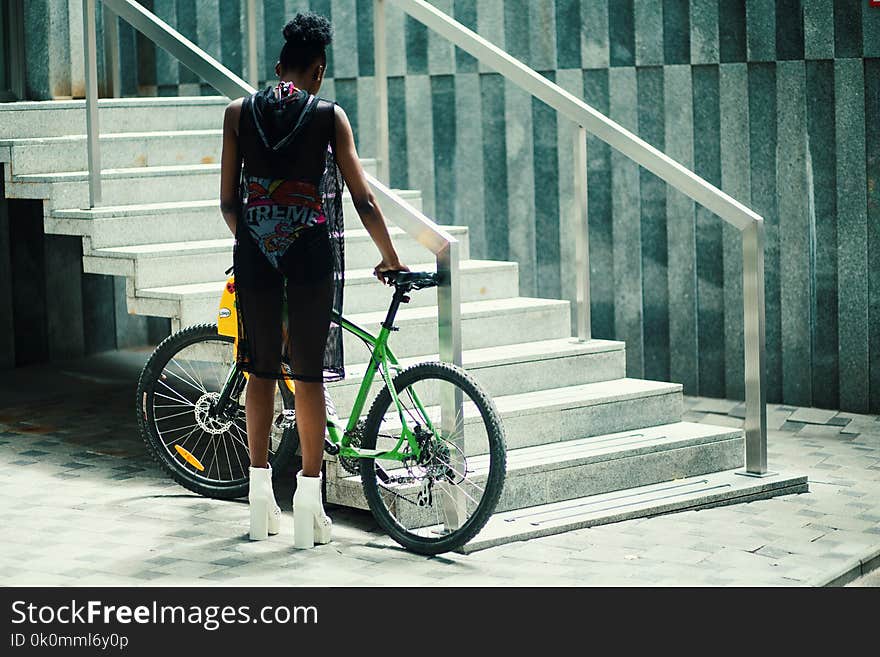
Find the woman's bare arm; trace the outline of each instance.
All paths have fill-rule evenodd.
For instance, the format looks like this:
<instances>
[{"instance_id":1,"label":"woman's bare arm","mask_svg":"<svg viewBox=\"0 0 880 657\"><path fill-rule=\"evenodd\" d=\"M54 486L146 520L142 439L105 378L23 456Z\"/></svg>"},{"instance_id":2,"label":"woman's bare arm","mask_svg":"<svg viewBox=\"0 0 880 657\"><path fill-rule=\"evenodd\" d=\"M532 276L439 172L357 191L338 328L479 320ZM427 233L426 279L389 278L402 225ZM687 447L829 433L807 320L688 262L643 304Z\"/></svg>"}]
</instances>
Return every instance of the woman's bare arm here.
<instances>
[{"instance_id":1,"label":"woman's bare arm","mask_svg":"<svg viewBox=\"0 0 880 657\"><path fill-rule=\"evenodd\" d=\"M400 261L389 235L384 217L375 197L370 189L357 153L352 129L348 118L342 107L336 104L336 160L351 195L355 207L363 224L380 252L382 260L374 270L374 275L384 282L381 271L408 270Z\"/></svg>"},{"instance_id":2,"label":"woman's bare arm","mask_svg":"<svg viewBox=\"0 0 880 657\"><path fill-rule=\"evenodd\" d=\"M224 114L221 161L220 207L224 220L231 231L235 236L241 200L239 196L239 186L241 163L241 157L238 146L238 136L237 132L243 99L235 99L227 106Z\"/></svg>"}]
</instances>

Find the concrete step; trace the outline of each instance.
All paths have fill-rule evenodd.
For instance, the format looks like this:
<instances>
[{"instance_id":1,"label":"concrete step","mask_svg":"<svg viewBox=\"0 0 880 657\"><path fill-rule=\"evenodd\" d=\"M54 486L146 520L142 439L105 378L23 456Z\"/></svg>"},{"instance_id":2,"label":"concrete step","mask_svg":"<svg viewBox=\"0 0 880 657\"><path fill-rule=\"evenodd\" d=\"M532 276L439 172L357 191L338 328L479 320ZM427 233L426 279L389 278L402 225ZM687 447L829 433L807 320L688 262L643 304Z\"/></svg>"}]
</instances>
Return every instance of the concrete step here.
<instances>
[{"instance_id":1,"label":"concrete step","mask_svg":"<svg viewBox=\"0 0 880 657\"><path fill-rule=\"evenodd\" d=\"M205 198L115 205L106 203L96 208L58 208L54 199L47 204L45 222L47 232L63 235L94 235L96 247L183 241L177 233L194 235L193 239L207 239L228 236L229 232L219 210L219 200L213 196ZM27 183L10 183L21 198L52 198L54 182L33 183L35 176ZM342 195L342 207L346 231L364 228L347 188ZM418 210L423 209L420 190L396 189L393 191ZM382 207L382 211L389 224L394 225L403 213L394 206ZM102 222L92 227L88 222ZM152 170L160 167L147 167Z\"/></svg>"},{"instance_id":2,"label":"concrete step","mask_svg":"<svg viewBox=\"0 0 880 657\"><path fill-rule=\"evenodd\" d=\"M623 378L592 383L545 388L528 392L494 396L493 400L503 419L508 451L627 431L643 431L648 427L678 422L681 415L681 385L663 382ZM481 418L473 404L465 400L463 408L465 443L464 450L471 457L485 452L486 440ZM439 422L440 415L439 402L431 392L424 396L424 387L419 387L420 398L426 403L428 416ZM383 426L392 433L401 426L395 410L387 414ZM350 406L340 404L333 389L332 394L339 412L344 419ZM379 448L387 446L380 441Z\"/></svg>"},{"instance_id":3,"label":"concrete step","mask_svg":"<svg viewBox=\"0 0 880 657\"><path fill-rule=\"evenodd\" d=\"M89 242L85 243L83 260L85 272L130 277L133 286L132 290L215 282L226 278L224 273L233 263L233 239L222 220L218 216L216 222L222 226L227 235L218 239L203 239L185 242L145 243L130 246L99 248L91 248ZM382 259L366 229L346 231L344 249L346 268L353 270L373 267ZM390 227L389 232L402 261L406 263L423 262L433 256L421 244L398 228ZM468 258L467 231L465 227L446 227L454 236L462 241L462 258Z\"/></svg>"},{"instance_id":4,"label":"concrete step","mask_svg":"<svg viewBox=\"0 0 880 657\"><path fill-rule=\"evenodd\" d=\"M206 130L143 132L102 134L100 139L102 168L109 169L186 164L207 164L220 162L222 142L222 129ZM63 136L0 140L0 160L11 163L12 176L37 173L48 173L85 170L87 165L86 135L67 135Z\"/></svg>"},{"instance_id":5,"label":"concrete step","mask_svg":"<svg viewBox=\"0 0 880 657\"><path fill-rule=\"evenodd\" d=\"M509 450L507 456L507 474L502 495L496 508L497 513L595 495L743 466L743 439L741 430L693 423L677 422L643 429ZM359 476L338 477L333 479L328 476L328 501L339 500L343 505L367 508ZM488 456L482 455L466 459L469 477L476 486L483 484L488 470ZM408 503L397 507L398 518L406 524L418 526L419 515L405 516ZM413 500L419 485L397 487L396 492ZM394 473L393 462L383 462L390 475Z\"/></svg>"},{"instance_id":6,"label":"concrete step","mask_svg":"<svg viewBox=\"0 0 880 657\"><path fill-rule=\"evenodd\" d=\"M155 202L158 198L164 201L191 201L217 198L219 203L219 163L121 168L117 169L102 168L102 203L109 205L140 204ZM49 209L86 207L88 203L88 175L86 171L61 172L17 175L6 182L6 196L12 198L46 199Z\"/></svg>"},{"instance_id":7,"label":"concrete step","mask_svg":"<svg viewBox=\"0 0 880 657\"><path fill-rule=\"evenodd\" d=\"M222 127L223 113L230 100L220 96L196 96L192 97L151 97L108 99L98 99L100 134L128 132L217 129ZM86 134L85 100L62 100L58 101L26 101L0 104L0 139L78 135Z\"/></svg>"},{"instance_id":8,"label":"concrete step","mask_svg":"<svg viewBox=\"0 0 880 657\"><path fill-rule=\"evenodd\" d=\"M100 140L102 168L109 169L187 164L208 164L220 162L222 145L222 131L219 126L215 129L199 130L168 130L145 132L102 133ZM66 135L53 137L38 137L15 139L0 139L0 161L10 162L12 176L35 173L48 173L87 170L86 135ZM376 164L374 159L367 158L361 160L365 170L375 175Z\"/></svg>"},{"instance_id":9,"label":"concrete step","mask_svg":"<svg viewBox=\"0 0 880 657\"><path fill-rule=\"evenodd\" d=\"M102 204L109 206L131 204L148 204L162 198L163 202L216 200L215 204L219 206L219 163L211 164L187 164L110 169L102 168ZM86 171L68 171L62 172L17 175L6 180L6 196L12 198L46 199L50 210L66 208L83 208L88 206L88 175ZM420 192L416 190L394 190L403 198L420 209ZM346 188L344 198L351 211L346 213L346 225L354 227L358 219ZM387 216L392 223L397 210L390 208Z\"/></svg>"},{"instance_id":10,"label":"concrete step","mask_svg":"<svg viewBox=\"0 0 880 657\"><path fill-rule=\"evenodd\" d=\"M89 209L72 208L51 210L43 219L46 233L85 236L90 238L90 248L100 248L229 238L230 234L219 210L219 200L213 198L200 200L118 205L105 205ZM347 235L352 231L364 230L346 190L343 207ZM417 208L421 208L420 194L407 190L395 190ZM397 214L392 207L386 216L392 227ZM375 161L365 161L365 166L373 166Z\"/></svg>"},{"instance_id":11,"label":"concrete step","mask_svg":"<svg viewBox=\"0 0 880 657\"><path fill-rule=\"evenodd\" d=\"M135 298L129 299L129 311L135 314L169 317L180 317L184 325L199 322L188 322L188 318L205 318L217 313L219 299L226 281L149 288L136 290ZM518 295L517 263L479 260L468 260L461 263L462 301L514 297ZM380 284L372 274L372 268L347 270L344 298L344 314L369 312L387 309L390 301L389 287ZM436 290L432 289L411 295L410 307L423 307L436 304ZM436 263L412 264L412 270L431 271L436 270Z\"/></svg>"},{"instance_id":12,"label":"concrete step","mask_svg":"<svg viewBox=\"0 0 880 657\"><path fill-rule=\"evenodd\" d=\"M628 520L754 501L784 495L809 492L807 477L778 473L759 478L741 475L739 470L730 469L676 480L660 482L629 489L593 495L494 514L480 533L459 551L465 554L508 543L557 534L578 529Z\"/></svg>"},{"instance_id":13,"label":"concrete step","mask_svg":"<svg viewBox=\"0 0 880 657\"><path fill-rule=\"evenodd\" d=\"M570 303L566 301L523 297L465 302L461 304L462 343L472 349L566 337L570 335ZM394 324L400 331L394 333L389 345L394 354L400 358L438 353L438 324L436 307L401 308ZM348 319L370 333L377 334L387 311L383 310L378 312L350 314ZM346 357L358 362L367 362L370 356L366 346L356 337L346 332L343 339Z\"/></svg>"},{"instance_id":14,"label":"concrete step","mask_svg":"<svg viewBox=\"0 0 880 657\"><path fill-rule=\"evenodd\" d=\"M493 398L557 387L563 387L625 378L625 356L624 343L604 340L579 341L575 338L565 337L474 349L463 349L463 366L488 392ZM332 398L339 409L351 409L359 389L367 366L365 361L346 365L346 379L329 385ZM439 360L438 353L399 359L402 369L421 362ZM370 391L367 408L384 384L377 376Z\"/></svg>"},{"instance_id":15,"label":"concrete step","mask_svg":"<svg viewBox=\"0 0 880 657\"><path fill-rule=\"evenodd\" d=\"M556 338L501 346L462 350L463 365L493 397L504 397L549 388L620 379L625 376L625 355L622 343L603 340L593 340L582 343L573 338ZM358 355L348 351L346 355L346 379L328 384L330 395L340 413L347 417L354 403L367 366L366 362L357 360ZM437 353L409 357L400 360L401 369L423 362L440 360ZM366 401L362 419L374 401L375 394L385 385L377 375Z\"/></svg>"}]
</instances>

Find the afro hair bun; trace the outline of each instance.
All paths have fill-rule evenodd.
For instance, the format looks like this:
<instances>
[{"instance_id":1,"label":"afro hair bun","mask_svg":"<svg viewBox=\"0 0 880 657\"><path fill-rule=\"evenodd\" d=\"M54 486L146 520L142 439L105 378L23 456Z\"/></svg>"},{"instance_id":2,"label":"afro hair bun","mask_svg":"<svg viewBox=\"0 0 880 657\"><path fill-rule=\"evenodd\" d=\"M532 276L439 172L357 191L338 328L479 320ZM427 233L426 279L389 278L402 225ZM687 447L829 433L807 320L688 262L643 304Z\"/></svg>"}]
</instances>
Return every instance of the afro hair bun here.
<instances>
[{"instance_id":1,"label":"afro hair bun","mask_svg":"<svg viewBox=\"0 0 880 657\"><path fill-rule=\"evenodd\" d=\"M291 45L297 46L325 47L331 43L333 35L333 29L329 20L322 15L310 11L297 13L295 17L286 24L283 29L284 40Z\"/></svg>"}]
</instances>

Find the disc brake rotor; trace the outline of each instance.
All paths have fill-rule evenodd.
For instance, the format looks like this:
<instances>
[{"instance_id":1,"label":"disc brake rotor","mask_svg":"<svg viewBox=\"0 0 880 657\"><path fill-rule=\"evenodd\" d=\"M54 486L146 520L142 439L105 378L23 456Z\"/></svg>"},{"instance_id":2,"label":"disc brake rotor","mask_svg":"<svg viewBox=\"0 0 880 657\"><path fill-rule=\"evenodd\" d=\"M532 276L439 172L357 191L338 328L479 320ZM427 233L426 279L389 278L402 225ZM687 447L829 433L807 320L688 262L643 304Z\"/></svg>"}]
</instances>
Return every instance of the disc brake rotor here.
<instances>
[{"instance_id":1,"label":"disc brake rotor","mask_svg":"<svg viewBox=\"0 0 880 657\"><path fill-rule=\"evenodd\" d=\"M219 417L211 411L213 405L219 397L219 392L207 392L199 398L195 405L195 419L200 428L207 433L214 435L224 434L231 426L234 420L223 417Z\"/></svg>"}]
</instances>

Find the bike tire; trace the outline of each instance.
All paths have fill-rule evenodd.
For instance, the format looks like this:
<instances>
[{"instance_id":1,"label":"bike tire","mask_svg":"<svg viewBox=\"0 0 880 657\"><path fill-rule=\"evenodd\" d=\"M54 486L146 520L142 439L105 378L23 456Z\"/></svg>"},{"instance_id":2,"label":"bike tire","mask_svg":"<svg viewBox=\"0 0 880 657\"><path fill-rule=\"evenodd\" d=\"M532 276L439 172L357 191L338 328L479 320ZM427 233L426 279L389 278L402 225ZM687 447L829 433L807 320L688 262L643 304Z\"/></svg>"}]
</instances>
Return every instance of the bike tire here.
<instances>
[{"instance_id":1,"label":"bike tire","mask_svg":"<svg viewBox=\"0 0 880 657\"><path fill-rule=\"evenodd\" d=\"M472 539L484 526L494 511L502 492L506 473L506 452L504 430L500 415L492 400L474 379L462 368L443 362L431 362L414 365L400 372L393 381L397 393L416 383L432 379L444 381L458 387L477 407L485 429L488 443L489 472L482 497L473 514L457 529L437 538L421 536L405 528L389 510L382 498L374 458L359 458L361 481L365 497L377 523L395 541L407 549L420 554L433 555L458 549ZM373 402L365 422L362 448L375 449L383 419L394 404L391 395L386 385Z\"/></svg>"},{"instance_id":2,"label":"bike tire","mask_svg":"<svg viewBox=\"0 0 880 657\"><path fill-rule=\"evenodd\" d=\"M233 337L218 335L216 324L200 324L183 329L169 336L158 345L142 370L138 382L136 398L138 424L142 439L153 459L181 486L202 496L219 499L235 499L246 495L249 487L247 466L249 461L242 468L244 476L231 481L212 480L208 477L198 475L170 452L160 434L155 416L158 383L167 366L175 356L185 349L209 341L227 343L232 354L234 341ZM270 450L269 460L275 473L284 470L294 456L299 443L296 427L283 428L276 450ZM281 394L283 409L294 409L294 396L282 381L278 387ZM205 386L205 392L218 392L220 386ZM207 387L217 387L215 391L208 391ZM197 415L193 406L193 421ZM190 419L182 412L183 420ZM236 441L241 442L239 434Z\"/></svg>"}]
</instances>

